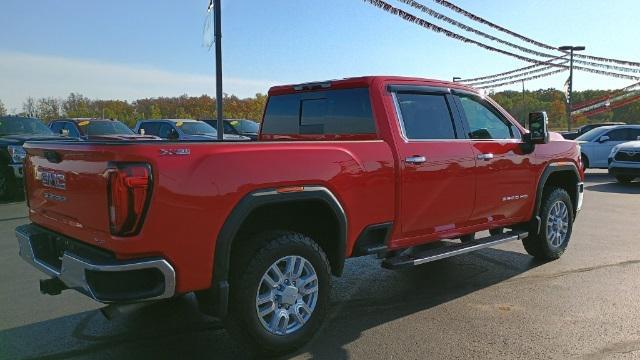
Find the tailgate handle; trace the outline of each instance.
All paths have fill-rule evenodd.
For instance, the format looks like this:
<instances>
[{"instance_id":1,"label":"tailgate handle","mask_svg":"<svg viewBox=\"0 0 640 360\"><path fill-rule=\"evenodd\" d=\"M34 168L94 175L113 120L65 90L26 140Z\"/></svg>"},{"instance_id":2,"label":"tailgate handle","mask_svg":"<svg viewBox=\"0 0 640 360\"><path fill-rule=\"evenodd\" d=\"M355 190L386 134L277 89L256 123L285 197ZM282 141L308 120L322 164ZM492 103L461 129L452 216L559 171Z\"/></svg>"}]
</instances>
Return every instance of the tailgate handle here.
<instances>
[{"instance_id":1,"label":"tailgate handle","mask_svg":"<svg viewBox=\"0 0 640 360\"><path fill-rule=\"evenodd\" d=\"M47 160L52 163L60 163L62 160L62 156L57 152L49 150L48 150L44 152L44 155Z\"/></svg>"}]
</instances>

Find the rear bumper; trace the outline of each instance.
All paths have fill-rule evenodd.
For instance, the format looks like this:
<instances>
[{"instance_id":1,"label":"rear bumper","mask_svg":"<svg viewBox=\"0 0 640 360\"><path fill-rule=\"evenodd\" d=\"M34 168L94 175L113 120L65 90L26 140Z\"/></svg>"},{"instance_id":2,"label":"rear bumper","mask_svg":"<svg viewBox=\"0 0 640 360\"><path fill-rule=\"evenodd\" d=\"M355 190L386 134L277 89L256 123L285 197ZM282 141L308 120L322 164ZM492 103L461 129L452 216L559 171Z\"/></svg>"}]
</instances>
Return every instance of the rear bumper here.
<instances>
[{"instance_id":1,"label":"rear bumper","mask_svg":"<svg viewBox=\"0 0 640 360\"><path fill-rule=\"evenodd\" d=\"M163 299L172 297L175 293L176 278L174 269L166 260L158 258L140 259L129 261L118 261L109 253L55 233L33 224L28 224L16 228L16 236L19 243L21 257L33 266L53 278L57 278L67 287L78 291L101 303L123 303Z\"/></svg>"}]
</instances>

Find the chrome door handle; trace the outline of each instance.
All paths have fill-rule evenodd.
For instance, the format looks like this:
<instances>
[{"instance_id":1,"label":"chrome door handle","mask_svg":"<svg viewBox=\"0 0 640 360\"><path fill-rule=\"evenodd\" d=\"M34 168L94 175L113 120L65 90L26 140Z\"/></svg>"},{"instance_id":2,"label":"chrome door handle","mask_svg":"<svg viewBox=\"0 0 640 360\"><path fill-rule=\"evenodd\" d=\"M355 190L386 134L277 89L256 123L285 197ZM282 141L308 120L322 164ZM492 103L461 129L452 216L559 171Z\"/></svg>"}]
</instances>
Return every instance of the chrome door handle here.
<instances>
[{"instance_id":1,"label":"chrome door handle","mask_svg":"<svg viewBox=\"0 0 640 360\"><path fill-rule=\"evenodd\" d=\"M417 155L415 156L407 157L405 160L405 162L413 164L421 164L426 162L426 158L425 156L421 156Z\"/></svg>"},{"instance_id":2,"label":"chrome door handle","mask_svg":"<svg viewBox=\"0 0 640 360\"><path fill-rule=\"evenodd\" d=\"M487 161L492 159L494 158L494 154L490 153L486 153L482 154L478 154L477 157L478 160L483 160Z\"/></svg>"}]
</instances>

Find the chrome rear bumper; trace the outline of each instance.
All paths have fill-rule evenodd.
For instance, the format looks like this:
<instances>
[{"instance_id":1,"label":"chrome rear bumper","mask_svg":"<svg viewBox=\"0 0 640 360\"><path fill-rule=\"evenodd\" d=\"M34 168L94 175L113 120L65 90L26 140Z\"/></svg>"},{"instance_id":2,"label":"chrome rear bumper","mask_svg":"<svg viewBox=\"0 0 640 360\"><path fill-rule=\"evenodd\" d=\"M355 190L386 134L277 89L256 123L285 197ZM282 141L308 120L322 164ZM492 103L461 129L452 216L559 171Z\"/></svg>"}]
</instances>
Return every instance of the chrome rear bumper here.
<instances>
[{"instance_id":1,"label":"chrome rear bumper","mask_svg":"<svg viewBox=\"0 0 640 360\"><path fill-rule=\"evenodd\" d=\"M51 241L61 241L66 244L79 242L52 233L36 225L28 224L16 228L16 236L19 243L19 253L22 258L36 268L53 278L57 278L69 288L74 289L102 303L131 302L154 300L169 298L175 294L176 276L173 268L165 259L144 259L124 262L113 259L105 260L104 258L91 260L82 257L69 251L64 250L62 256L57 258L52 254ZM136 288L131 287L139 284L144 284ZM126 284L129 278L133 283Z\"/></svg>"}]
</instances>

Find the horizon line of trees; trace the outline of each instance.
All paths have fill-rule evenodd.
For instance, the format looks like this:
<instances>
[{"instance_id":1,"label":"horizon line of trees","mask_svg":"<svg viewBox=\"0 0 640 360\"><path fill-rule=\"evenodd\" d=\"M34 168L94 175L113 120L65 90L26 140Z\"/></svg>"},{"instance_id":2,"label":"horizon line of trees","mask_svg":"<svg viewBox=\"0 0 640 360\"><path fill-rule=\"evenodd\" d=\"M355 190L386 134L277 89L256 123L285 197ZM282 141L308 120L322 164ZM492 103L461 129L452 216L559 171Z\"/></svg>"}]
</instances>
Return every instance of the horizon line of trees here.
<instances>
[{"instance_id":1,"label":"horizon line of trees","mask_svg":"<svg viewBox=\"0 0 640 360\"><path fill-rule=\"evenodd\" d=\"M47 122L59 118L107 118L120 120L131 127L137 120L144 119L177 118L212 119L216 117L216 103L215 98L205 95L194 97L187 96L146 98L133 101L90 99L78 93L71 93L64 99L52 97L35 98L29 97L22 103L22 112L17 115L39 118ZM556 89L550 88L523 92L517 91L504 91L492 93L489 95L515 118L523 124L530 111L547 111L550 121L550 127L554 129L566 128L567 124L566 103L564 93ZM266 95L258 93L254 97L240 98L234 95L225 94L223 100L224 118L241 118L261 121L264 107L267 99ZM640 124L640 101L587 118L583 116L574 117L572 126L576 127L592 122L615 121ZM573 91L574 104L606 95L611 91L599 90ZM0 116L7 115L7 110L0 99Z\"/></svg>"}]
</instances>

